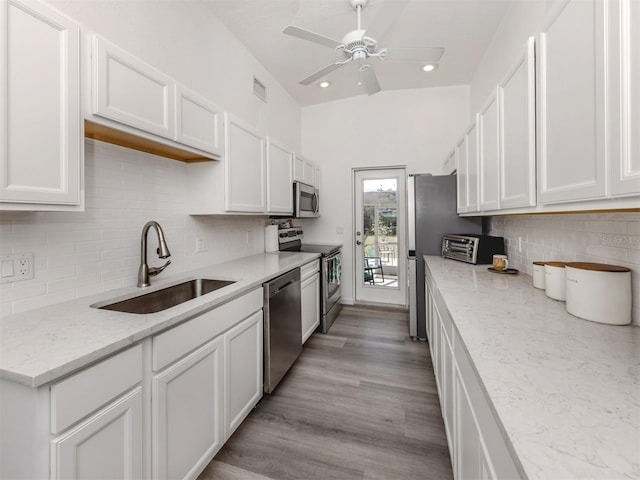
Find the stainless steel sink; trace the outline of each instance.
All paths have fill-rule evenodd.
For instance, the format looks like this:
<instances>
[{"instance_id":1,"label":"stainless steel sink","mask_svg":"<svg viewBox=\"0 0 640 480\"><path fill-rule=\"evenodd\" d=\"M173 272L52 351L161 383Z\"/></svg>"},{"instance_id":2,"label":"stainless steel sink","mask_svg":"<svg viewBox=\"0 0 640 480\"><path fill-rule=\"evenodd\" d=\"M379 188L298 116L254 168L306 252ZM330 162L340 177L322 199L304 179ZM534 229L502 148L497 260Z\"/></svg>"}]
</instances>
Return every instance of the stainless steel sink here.
<instances>
[{"instance_id":1,"label":"stainless steel sink","mask_svg":"<svg viewBox=\"0 0 640 480\"><path fill-rule=\"evenodd\" d=\"M94 303L91 307L101 309L113 310L127 313L142 314L154 313L159 312L193 299L227 286L236 282L235 281L197 278L159 290L120 301L109 303L110 301Z\"/></svg>"}]
</instances>

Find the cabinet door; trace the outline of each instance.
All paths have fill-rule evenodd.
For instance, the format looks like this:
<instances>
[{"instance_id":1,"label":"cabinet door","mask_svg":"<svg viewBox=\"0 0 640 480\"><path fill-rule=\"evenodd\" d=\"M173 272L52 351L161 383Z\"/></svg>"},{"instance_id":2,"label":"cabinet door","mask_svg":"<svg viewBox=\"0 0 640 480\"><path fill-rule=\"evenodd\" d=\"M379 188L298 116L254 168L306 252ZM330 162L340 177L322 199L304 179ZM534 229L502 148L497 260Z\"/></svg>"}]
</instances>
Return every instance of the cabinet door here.
<instances>
[{"instance_id":1,"label":"cabinet door","mask_svg":"<svg viewBox=\"0 0 640 480\"><path fill-rule=\"evenodd\" d=\"M225 424L226 428L225 439L231 435L261 398L263 393L263 314L261 310L239 324L225 335L225 353L226 357L225 366Z\"/></svg>"},{"instance_id":2,"label":"cabinet door","mask_svg":"<svg viewBox=\"0 0 640 480\"><path fill-rule=\"evenodd\" d=\"M466 211L468 204L468 194L467 190L468 176L468 164L467 160L468 156L467 141L466 135L464 135L457 143L455 149L458 169L456 178L457 182L457 213L463 213Z\"/></svg>"},{"instance_id":3,"label":"cabinet door","mask_svg":"<svg viewBox=\"0 0 640 480\"><path fill-rule=\"evenodd\" d=\"M303 281L301 285L301 302L302 324L302 343L304 344L320 324L320 295L319 290L320 286L319 273L315 274Z\"/></svg>"},{"instance_id":4,"label":"cabinet door","mask_svg":"<svg viewBox=\"0 0 640 480\"><path fill-rule=\"evenodd\" d=\"M139 479L142 475L142 389L138 386L135 390L111 404L66 434L53 440L51 445L52 463L52 479L79 479L97 478L120 479Z\"/></svg>"},{"instance_id":5,"label":"cabinet door","mask_svg":"<svg viewBox=\"0 0 640 480\"><path fill-rule=\"evenodd\" d=\"M315 164L310 161L306 160L305 159L303 168L304 168L303 182L311 186L316 186L316 171Z\"/></svg>"},{"instance_id":6,"label":"cabinet door","mask_svg":"<svg viewBox=\"0 0 640 480\"><path fill-rule=\"evenodd\" d=\"M535 205L535 79L534 54L535 42L532 36L527 43L526 50L498 87L498 96L500 131L500 208L507 208L531 206Z\"/></svg>"},{"instance_id":7,"label":"cabinet door","mask_svg":"<svg viewBox=\"0 0 640 480\"><path fill-rule=\"evenodd\" d=\"M479 167L479 211L485 211L496 210L500 208L499 175L499 123L497 95L497 90L491 96L489 100L481 111L478 116L479 142L479 159L478 163Z\"/></svg>"},{"instance_id":8,"label":"cabinet door","mask_svg":"<svg viewBox=\"0 0 640 480\"><path fill-rule=\"evenodd\" d=\"M0 202L26 204L79 205L81 201L81 139L79 71L79 26L41 3L11 0L0 3L0 102L4 111L0 112ZM2 205L3 209L11 209L9 205Z\"/></svg>"},{"instance_id":9,"label":"cabinet door","mask_svg":"<svg viewBox=\"0 0 640 480\"><path fill-rule=\"evenodd\" d=\"M216 155L222 155L222 114L220 109L214 104L205 98L181 85L175 84L175 103L176 117L175 138L177 142L197 148Z\"/></svg>"},{"instance_id":10,"label":"cabinet door","mask_svg":"<svg viewBox=\"0 0 640 480\"><path fill-rule=\"evenodd\" d=\"M294 153L293 160L293 176L295 181L301 182L307 184L311 186L315 186L316 180L316 176L315 167L314 163Z\"/></svg>"},{"instance_id":11,"label":"cabinet door","mask_svg":"<svg viewBox=\"0 0 640 480\"><path fill-rule=\"evenodd\" d=\"M92 108L94 114L173 140L175 127L174 116L174 84L171 78L120 48L97 36L93 39L93 77Z\"/></svg>"},{"instance_id":12,"label":"cabinet door","mask_svg":"<svg viewBox=\"0 0 640 480\"><path fill-rule=\"evenodd\" d=\"M479 180L478 176L479 164L479 146L477 122L477 117L476 120L471 126L466 134L467 140L467 204L466 212L475 212L479 211Z\"/></svg>"},{"instance_id":13,"label":"cabinet door","mask_svg":"<svg viewBox=\"0 0 640 480\"><path fill-rule=\"evenodd\" d=\"M224 381L223 358L224 338L219 337L186 357L152 378L152 428L154 441L152 447L152 477L158 479L177 479L192 478L209 461L221 447L224 441L223 430L223 395Z\"/></svg>"},{"instance_id":14,"label":"cabinet door","mask_svg":"<svg viewBox=\"0 0 640 480\"><path fill-rule=\"evenodd\" d=\"M611 87L610 104L612 108L611 114L612 132L610 146L611 176L611 194L618 195L640 194L640 123L640 2L632 0L616 0L609 3L612 9L610 13L611 23L611 50L610 62L612 79L619 78L619 82L611 81L607 84Z\"/></svg>"},{"instance_id":15,"label":"cabinet door","mask_svg":"<svg viewBox=\"0 0 640 480\"><path fill-rule=\"evenodd\" d=\"M455 148L447 157L444 162L443 165L443 174L448 175L450 175L457 171L456 159L456 155Z\"/></svg>"},{"instance_id":16,"label":"cabinet door","mask_svg":"<svg viewBox=\"0 0 640 480\"><path fill-rule=\"evenodd\" d=\"M605 3L601 0L565 0L553 10L550 21L541 29L537 43L538 169L538 203L553 203L603 197L605 193L606 170L605 145L605 66L604 13Z\"/></svg>"},{"instance_id":17,"label":"cabinet door","mask_svg":"<svg viewBox=\"0 0 640 480\"><path fill-rule=\"evenodd\" d=\"M282 145L267 137L266 141L267 181L267 213L282 214L293 214L293 183L292 160L292 153Z\"/></svg>"},{"instance_id":18,"label":"cabinet door","mask_svg":"<svg viewBox=\"0 0 640 480\"><path fill-rule=\"evenodd\" d=\"M456 369L453 379L455 392L455 426L456 430L455 435L455 458L454 475L457 480L476 480L486 478L492 478L489 473L488 462L483 451L480 434L466 390L459 374Z\"/></svg>"},{"instance_id":19,"label":"cabinet door","mask_svg":"<svg viewBox=\"0 0 640 480\"><path fill-rule=\"evenodd\" d=\"M232 212L243 212L266 213L266 197L265 190L266 184L263 137L258 134L253 128L225 113L225 202L226 210Z\"/></svg>"},{"instance_id":20,"label":"cabinet door","mask_svg":"<svg viewBox=\"0 0 640 480\"><path fill-rule=\"evenodd\" d=\"M454 363L453 350L449 338L444 328L441 326L441 356L442 372L441 393L442 391L441 404L442 410L448 444L453 464L454 440L454 395L453 374L454 370L453 361Z\"/></svg>"}]
</instances>

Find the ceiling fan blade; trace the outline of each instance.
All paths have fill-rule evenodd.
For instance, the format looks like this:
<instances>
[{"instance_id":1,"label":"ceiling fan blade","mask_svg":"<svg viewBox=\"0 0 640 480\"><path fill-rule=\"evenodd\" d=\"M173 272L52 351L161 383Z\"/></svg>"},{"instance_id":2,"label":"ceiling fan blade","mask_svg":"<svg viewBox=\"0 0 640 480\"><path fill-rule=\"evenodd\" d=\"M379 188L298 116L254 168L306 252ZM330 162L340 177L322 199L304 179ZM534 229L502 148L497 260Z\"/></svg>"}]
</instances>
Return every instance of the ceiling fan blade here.
<instances>
[{"instance_id":1,"label":"ceiling fan blade","mask_svg":"<svg viewBox=\"0 0 640 480\"><path fill-rule=\"evenodd\" d=\"M389 61L425 62L434 62L440 60L444 52L444 48L438 47L411 47L407 48L387 48L385 60Z\"/></svg>"},{"instance_id":2,"label":"ceiling fan blade","mask_svg":"<svg viewBox=\"0 0 640 480\"><path fill-rule=\"evenodd\" d=\"M361 80L367 91L368 95L372 95L382 90L378 82L375 72L373 68L369 66L370 67L363 70L361 70Z\"/></svg>"},{"instance_id":3,"label":"ceiling fan blade","mask_svg":"<svg viewBox=\"0 0 640 480\"><path fill-rule=\"evenodd\" d=\"M326 46L333 48L343 45L339 41L311 31L307 30L292 25L288 25L283 31L283 33L292 36Z\"/></svg>"},{"instance_id":4,"label":"ceiling fan blade","mask_svg":"<svg viewBox=\"0 0 640 480\"><path fill-rule=\"evenodd\" d=\"M335 63L327 66L316 72L299 82L300 84L304 85L308 85L323 77L342 66L341 64Z\"/></svg>"},{"instance_id":5,"label":"ceiling fan blade","mask_svg":"<svg viewBox=\"0 0 640 480\"><path fill-rule=\"evenodd\" d=\"M372 20L365 33L365 36L373 39L379 41L395 21L410 1L408 0L386 0L380 7L379 11Z\"/></svg>"}]
</instances>

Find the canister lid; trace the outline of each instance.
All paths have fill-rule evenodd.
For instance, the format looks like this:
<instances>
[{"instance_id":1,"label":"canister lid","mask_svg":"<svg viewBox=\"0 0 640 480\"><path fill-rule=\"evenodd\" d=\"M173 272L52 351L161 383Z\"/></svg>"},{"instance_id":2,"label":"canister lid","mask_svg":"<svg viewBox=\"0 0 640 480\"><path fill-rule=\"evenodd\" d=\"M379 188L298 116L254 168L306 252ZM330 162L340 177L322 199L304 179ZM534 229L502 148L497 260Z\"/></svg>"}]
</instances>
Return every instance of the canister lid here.
<instances>
[{"instance_id":1,"label":"canister lid","mask_svg":"<svg viewBox=\"0 0 640 480\"><path fill-rule=\"evenodd\" d=\"M548 262L544 262L544 265L551 266L551 267L566 268L564 267L568 264L566 262L550 261L546 261Z\"/></svg>"},{"instance_id":2,"label":"canister lid","mask_svg":"<svg viewBox=\"0 0 640 480\"><path fill-rule=\"evenodd\" d=\"M544 266L546 262L542 261L533 261L532 263L535 265Z\"/></svg>"},{"instance_id":3,"label":"canister lid","mask_svg":"<svg viewBox=\"0 0 640 480\"><path fill-rule=\"evenodd\" d=\"M629 268L616 265L604 264L599 263L581 262L571 262L567 264L567 267L584 270L594 271L601 272L619 272L623 273L632 271Z\"/></svg>"}]
</instances>

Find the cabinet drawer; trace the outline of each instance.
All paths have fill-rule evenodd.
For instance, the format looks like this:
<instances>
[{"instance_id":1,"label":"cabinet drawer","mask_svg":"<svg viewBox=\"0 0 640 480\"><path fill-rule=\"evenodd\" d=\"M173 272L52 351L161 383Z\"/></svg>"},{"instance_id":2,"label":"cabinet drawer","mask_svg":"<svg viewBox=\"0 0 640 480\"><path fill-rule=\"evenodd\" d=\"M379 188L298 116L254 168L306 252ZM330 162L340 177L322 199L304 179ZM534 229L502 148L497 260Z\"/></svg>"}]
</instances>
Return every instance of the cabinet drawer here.
<instances>
[{"instance_id":1,"label":"cabinet drawer","mask_svg":"<svg viewBox=\"0 0 640 480\"><path fill-rule=\"evenodd\" d=\"M263 302L263 288L258 288L241 297L192 319L153 338L153 370L158 371L203 344L237 324L239 319L243 319L262 308Z\"/></svg>"},{"instance_id":2,"label":"cabinet drawer","mask_svg":"<svg viewBox=\"0 0 640 480\"><path fill-rule=\"evenodd\" d=\"M57 434L84 417L122 394L142 380L142 346L138 344L131 348L109 358L74 375L52 385L50 390L51 406L51 432Z\"/></svg>"},{"instance_id":3,"label":"cabinet drawer","mask_svg":"<svg viewBox=\"0 0 640 480\"><path fill-rule=\"evenodd\" d=\"M301 282L308 278L312 276L319 271L319 260L317 259L313 261L306 264L301 267Z\"/></svg>"}]
</instances>

